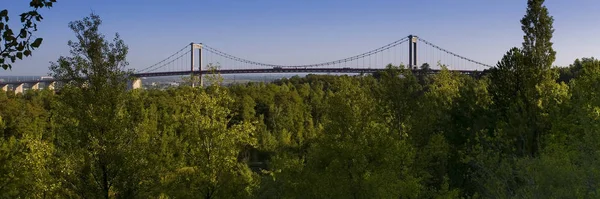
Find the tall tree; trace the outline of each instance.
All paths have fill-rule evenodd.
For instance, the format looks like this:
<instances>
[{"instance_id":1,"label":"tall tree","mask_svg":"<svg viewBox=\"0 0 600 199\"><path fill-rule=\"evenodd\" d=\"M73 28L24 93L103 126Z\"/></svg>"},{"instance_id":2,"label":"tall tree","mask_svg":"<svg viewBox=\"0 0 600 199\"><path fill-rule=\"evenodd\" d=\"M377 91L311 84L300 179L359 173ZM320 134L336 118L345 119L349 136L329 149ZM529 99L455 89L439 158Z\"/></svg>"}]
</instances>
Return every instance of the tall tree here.
<instances>
[{"instance_id":1,"label":"tall tree","mask_svg":"<svg viewBox=\"0 0 600 199\"><path fill-rule=\"evenodd\" d=\"M92 14L88 17L86 17L82 20L70 22L69 27L75 34L77 40L68 42L71 56L67 57L61 56L56 63L51 64L50 69L54 78L69 80L66 83L75 87L80 87L84 86L90 90L98 91L103 88L112 93L121 93L126 88L127 72L125 68L128 64L126 57L129 50L128 47L120 37L117 32L112 42L107 41L104 35L99 30L102 21L97 14Z\"/></svg>"},{"instance_id":2,"label":"tall tree","mask_svg":"<svg viewBox=\"0 0 600 199\"><path fill-rule=\"evenodd\" d=\"M534 155L539 151L541 139L548 126L543 115L544 107L540 107L540 102L543 101L545 91L548 87L552 87L556 84L555 80L557 77L555 71L551 69L556 53L552 47L553 43L551 42L553 31L553 17L550 16L548 10L544 5L544 0L528 0L528 5L526 14L521 21L522 27L524 34L524 41L522 45L523 63L526 67L524 74L525 85L523 85L526 89L522 99L525 107L525 112L531 114L528 115L531 134L530 146L529 152Z\"/></svg>"},{"instance_id":3,"label":"tall tree","mask_svg":"<svg viewBox=\"0 0 600 199\"><path fill-rule=\"evenodd\" d=\"M125 105L127 95L126 91L127 75L123 68L127 65L126 57L128 49L117 33L112 42L107 41L99 29L102 22L98 15L93 14L80 20L71 22L69 26L76 35L76 41L69 41L71 57L65 57L61 56L56 63L52 63L50 68L55 78L70 80L61 90L55 110L55 116L57 140L59 151L57 155L60 159L65 172L61 172L61 178L69 194L84 198L139 197L138 193L144 191L140 187L143 180L138 174L146 168L147 163L134 147L138 136L134 131L135 127Z\"/></svg>"},{"instance_id":4,"label":"tall tree","mask_svg":"<svg viewBox=\"0 0 600 199\"><path fill-rule=\"evenodd\" d=\"M7 9L1 10L0 13L0 42L3 42L3 45L0 45L0 67L4 69L11 69L12 67L11 63L15 63L16 59L23 59L24 55L26 57L31 55L33 50L41 45L42 41L42 38L35 38L32 43L33 32L37 31L37 22L39 22L43 19L42 15L38 13L38 9L46 7L47 8L52 7L56 0L31 0L29 5L33 10L20 14L20 21L22 25L21 29L16 33L17 29L13 30L8 24L9 20L9 13Z\"/></svg>"},{"instance_id":5,"label":"tall tree","mask_svg":"<svg viewBox=\"0 0 600 199\"><path fill-rule=\"evenodd\" d=\"M531 75L536 75L543 76L544 74L548 74L548 71L551 67L555 59L556 52L552 48L553 43L551 42L553 31L554 33L553 24L554 20L552 16L550 16L547 8L543 5L545 0L528 0L528 5L526 15L521 19L522 29L524 33L524 41L522 45L522 49L526 62L530 69Z\"/></svg>"},{"instance_id":6,"label":"tall tree","mask_svg":"<svg viewBox=\"0 0 600 199\"><path fill-rule=\"evenodd\" d=\"M550 69L557 53L553 50L551 40L553 32L553 18L549 15L548 10L543 4L545 0L528 0L528 5L525 16L521 20L524 41L521 49L514 48L509 51L497 65L490 76L491 83L490 92L494 101L494 106L498 116L500 127L505 129L508 134L517 138L517 150L522 155L535 155L539 151L541 138L548 129L547 121L545 115L544 101L550 101L544 98L558 97L545 95L546 90L556 88L556 71Z\"/></svg>"}]
</instances>

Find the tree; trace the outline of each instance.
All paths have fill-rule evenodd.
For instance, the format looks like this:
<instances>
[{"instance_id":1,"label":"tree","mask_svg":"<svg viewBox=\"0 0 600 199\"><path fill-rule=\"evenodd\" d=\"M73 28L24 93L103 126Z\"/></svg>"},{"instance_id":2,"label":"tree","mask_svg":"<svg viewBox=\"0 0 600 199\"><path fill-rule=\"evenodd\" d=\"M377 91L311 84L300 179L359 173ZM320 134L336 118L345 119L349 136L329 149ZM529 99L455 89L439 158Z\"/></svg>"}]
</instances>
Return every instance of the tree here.
<instances>
[{"instance_id":1,"label":"tree","mask_svg":"<svg viewBox=\"0 0 600 199\"><path fill-rule=\"evenodd\" d=\"M54 110L58 148L61 149L57 152L63 172L59 176L63 182L68 197L100 198L121 197L127 198L142 197L138 194L144 191L144 176L141 175L149 163L143 154L139 154L136 148L140 137L135 130L137 125L132 122L132 116L126 108L127 93L125 91L128 78L124 68L128 64L126 60L128 49L117 33L112 42L108 42L99 30L102 21L98 15L92 14L80 20L71 22L69 26L76 35L77 40L69 42L71 57L65 57L61 56L56 63L52 63L50 67L55 78L68 80L58 96L58 102Z\"/></svg>"},{"instance_id":2,"label":"tree","mask_svg":"<svg viewBox=\"0 0 600 199\"><path fill-rule=\"evenodd\" d=\"M367 85L371 85L369 78L363 79L354 79L347 77L340 77L334 86L335 93L327 99L327 114L324 118L324 134L309 148L302 167L294 166L303 159L292 158L282 163L279 168L293 168L301 170L282 171L281 175L285 177L281 183L293 185L299 182L300 186L289 192L296 194L289 197L312 198L414 198L419 196L420 187L417 179L411 172L414 151L407 141L396 131L391 131L375 104L375 100Z\"/></svg>"},{"instance_id":3,"label":"tree","mask_svg":"<svg viewBox=\"0 0 600 199\"><path fill-rule=\"evenodd\" d=\"M543 135L547 130L548 125L543 116L544 108L539 106L541 100L543 102L545 88L551 87L555 84L556 74L551 68L554 61L556 53L552 47L553 43L551 42L553 31L553 17L550 16L547 8L543 4L545 0L528 0L528 7L525 15L521 21L522 29L525 34L522 50L523 56L523 63L527 68L523 71L526 78L524 78L524 91L522 100L526 112L529 113L526 117L530 119L529 125L533 125L529 129L531 132L530 154L534 155L540 150L540 143Z\"/></svg>"},{"instance_id":4,"label":"tree","mask_svg":"<svg viewBox=\"0 0 600 199\"><path fill-rule=\"evenodd\" d=\"M58 182L51 174L54 170L53 164L54 160L52 156L55 148L52 142L53 136L49 130L51 124L48 120L50 115L48 111L49 107L45 106L47 97L48 92L38 92L34 93L28 92L27 95L21 95L5 97L0 97L0 198L33 198L54 197L58 187Z\"/></svg>"},{"instance_id":5,"label":"tree","mask_svg":"<svg viewBox=\"0 0 600 199\"><path fill-rule=\"evenodd\" d=\"M498 63L495 68L491 69L490 78L492 82L490 85L490 94L494 102L494 107L499 115L500 119L507 119L508 110L515 101L518 95L522 93L521 89L525 89L522 84L526 77L523 71L522 72L523 57L521 50L515 47L509 50Z\"/></svg>"},{"instance_id":6,"label":"tree","mask_svg":"<svg viewBox=\"0 0 600 199\"><path fill-rule=\"evenodd\" d=\"M418 97L406 99L416 104L416 113L410 121L412 127L409 137L416 149L415 160L415 165L416 171L421 178L421 184L426 187L428 191L423 193L427 198L440 197L449 197L458 195L458 189L449 186L459 181L453 171L461 169L457 163L459 147L463 144L466 131L452 131L456 125L461 124L459 118L453 118L454 114L452 111L465 96L464 90L471 89L470 85L465 85L468 79L472 79L471 77L454 72L448 70L446 66L440 64L441 71L433 75L429 75L427 83L424 83L424 92ZM471 104L465 111L475 109L477 104ZM472 125L477 121L475 118L470 118L469 124ZM469 127L465 129L471 129L470 125ZM477 100L470 99L477 102Z\"/></svg>"},{"instance_id":7,"label":"tree","mask_svg":"<svg viewBox=\"0 0 600 199\"><path fill-rule=\"evenodd\" d=\"M553 19L549 14L547 9L543 4L544 0L528 0L528 7L525 15L521 21L524 39L521 49L513 48L504 56L490 76L491 83L490 92L493 97L495 110L499 116L499 125L510 129L505 132L517 138L517 144L519 155L536 155L540 148L541 140L550 125L547 121L543 101L552 101L551 97L559 97L545 95L546 90L561 87L554 82L557 77L555 70L550 70L556 53L552 48L551 38L554 30L552 26Z\"/></svg>"},{"instance_id":8,"label":"tree","mask_svg":"<svg viewBox=\"0 0 600 199\"><path fill-rule=\"evenodd\" d=\"M528 5L526 15L521 19L522 29L524 33L524 41L522 45L522 50L526 60L525 64L530 68L531 75L537 75L541 78L548 74L548 72L555 60L556 53L552 47L553 43L551 41L554 30L553 27L553 17L549 15L548 9L543 4L545 0L528 0Z\"/></svg>"},{"instance_id":9,"label":"tree","mask_svg":"<svg viewBox=\"0 0 600 199\"><path fill-rule=\"evenodd\" d=\"M36 22L40 22L43 18L41 14L38 13L38 9L46 7L47 8L52 7L56 0L31 0L30 5L33 10L20 14L20 21L22 24L22 28L18 30L18 34L15 33L16 29L14 30L8 25L9 19L9 13L7 9L1 10L0 13L0 42L4 41L0 48L0 66L4 69L11 69L12 67L11 63L15 63L16 59L23 59L24 55L26 57L31 56L33 50L37 48L41 45L43 38L36 38L32 43L33 32L37 31L37 26Z\"/></svg>"},{"instance_id":10,"label":"tree","mask_svg":"<svg viewBox=\"0 0 600 199\"><path fill-rule=\"evenodd\" d=\"M227 108L233 101L226 89L211 81L211 86L206 91L188 87L184 88L184 92L174 97L180 109L177 115L180 119L179 140L184 141L175 153L183 156L182 160L175 169L167 173L164 178L169 188L166 192L171 196L178 198L188 198L199 197L207 199L216 198L239 198L251 196L257 183L255 174L248 168L247 163L243 159L239 159L241 152L248 146L255 146L254 127L249 123L243 122L229 126L231 118L231 111Z\"/></svg>"},{"instance_id":11,"label":"tree","mask_svg":"<svg viewBox=\"0 0 600 199\"><path fill-rule=\"evenodd\" d=\"M584 64L592 62L596 60L593 56L588 58L584 57L585 58L577 59L571 64L567 67L557 67L556 69L558 70L559 74L559 82L563 82L568 83L573 79L579 77L582 71L583 66Z\"/></svg>"},{"instance_id":12,"label":"tree","mask_svg":"<svg viewBox=\"0 0 600 199\"><path fill-rule=\"evenodd\" d=\"M544 0L529 0L525 16L521 20L524 41L521 48L513 48L509 50L495 68L491 70L489 91L492 101L490 116L493 122L488 130L482 130L471 142L469 153L463 160L473 168L472 174L479 187L478 191L483 197L498 198L512 197L521 198L543 198L553 195L546 195L549 188L557 185L544 178L548 171L559 168L561 163L565 165L564 169L572 169L566 163L570 161L558 156L554 159L548 158L545 146L548 140L563 136L558 133L552 133L551 129L561 121L559 114L564 111L563 105L569 98L567 86L556 82L558 71L551 68L554 61L556 52L552 48L553 20L544 4ZM570 172L555 170L556 174L563 175ZM564 180L572 183L575 177ZM574 170L574 176L579 174ZM539 188L546 190L545 194Z\"/></svg>"},{"instance_id":13,"label":"tree","mask_svg":"<svg viewBox=\"0 0 600 199\"><path fill-rule=\"evenodd\" d=\"M423 95L422 87L413 73L410 69L406 69L402 66L396 67L389 64L385 72L380 73L380 80L375 93L377 97L381 99L380 103L378 107L382 109L381 111L389 118L391 131L401 135L409 136L407 134L411 128L409 121L414 115L418 101L416 99Z\"/></svg>"},{"instance_id":14,"label":"tree","mask_svg":"<svg viewBox=\"0 0 600 199\"><path fill-rule=\"evenodd\" d=\"M570 92L571 98L566 98L558 108L562 110L550 112L553 124L549 135L544 140L544 146L536 157L517 157L498 152L502 150L483 150L476 154L481 163L485 163L480 172L474 175L485 188L481 193L487 198L598 198L599 192L600 173L598 160L600 156L598 151L600 138L598 129L600 128L600 102L598 94L600 90L598 86L600 79L600 63L596 60L589 60L582 64L579 76L570 82ZM563 92L563 89L549 90L553 92ZM499 140L491 145L503 142ZM480 150L485 145L479 145Z\"/></svg>"},{"instance_id":15,"label":"tree","mask_svg":"<svg viewBox=\"0 0 600 199\"><path fill-rule=\"evenodd\" d=\"M571 105L566 107L567 111L563 118L563 122L567 128L559 129L568 138L557 143L559 147L567 145L563 148L558 148L567 151L576 150L575 154L568 157L573 160L571 164L575 164L583 174L578 184L585 188L584 194L590 198L596 198L600 196L600 168L600 162L597 160L600 159L600 151L597 150L600 148L600 68L600 61L596 59L585 59L581 66L581 71L579 76L571 82Z\"/></svg>"},{"instance_id":16,"label":"tree","mask_svg":"<svg viewBox=\"0 0 600 199\"><path fill-rule=\"evenodd\" d=\"M475 193L476 189L479 184L471 174L471 162L464 162L463 159L470 155L469 151L473 146L470 145L470 140L476 139L480 132L484 132L490 127L489 123L491 122L489 107L491 103L491 98L488 92L488 83L487 79L476 79L463 75L462 82L458 92L455 95L456 97L447 113L446 120L439 124L439 129L443 129L446 139L450 146L450 152L448 155L448 175L451 187L459 189L464 196L470 196Z\"/></svg>"},{"instance_id":17,"label":"tree","mask_svg":"<svg viewBox=\"0 0 600 199\"><path fill-rule=\"evenodd\" d=\"M75 32L77 40L68 42L70 49L71 57L67 57L61 56L56 63L51 64L50 69L55 79L70 80L65 82L74 87L86 87L92 90L107 89L113 93L121 93L126 87L127 76L132 71L125 71L125 68L128 64L126 57L129 50L128 47L120 37L117 32L111 44L108 42L103 34L99 32L99 28L102 22L99 16L92 13L89 17L85 17L83 20L70 22L69 27Z\"/></svg>"}]
</instances>

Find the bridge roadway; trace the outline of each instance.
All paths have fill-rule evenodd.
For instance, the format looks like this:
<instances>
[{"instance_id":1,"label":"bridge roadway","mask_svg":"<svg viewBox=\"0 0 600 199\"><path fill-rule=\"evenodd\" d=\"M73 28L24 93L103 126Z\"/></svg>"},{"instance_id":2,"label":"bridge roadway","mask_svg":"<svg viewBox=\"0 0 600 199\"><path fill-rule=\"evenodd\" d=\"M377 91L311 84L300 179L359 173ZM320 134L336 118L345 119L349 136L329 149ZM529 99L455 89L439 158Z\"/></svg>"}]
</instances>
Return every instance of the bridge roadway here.
<instances>
[{"instance_id":1,"label":"bridge roadway","mask_svg":"<svg viewBox=\"0 0 600 199\"><path fill-rule=\"evenodd\" d=\"M265 68L263 69L224 69L210 70L194 71L194 75L205 74L249 74L282 73L373 73L378 71L382 71L383 69L354 68ZM147 77L166 76L189 75L191 71L176 71L164 72L142 73L137 73L132 76L138 77Z\"/></svg>"},{"instance_id":2,"label":"bridge roadway","mask_svg":"<svg viewBox=\"0 0 600 199\"><path fill-rule=\"evenodd\" d=\"M384 68L313 68L265 68L263 69L224 69L210 70L194 71L194 75L205 74L250 74L283 73L374 73L380 71L384 71ZM145 73L135 73L131 76L138 77L148 77L171 76L190 75L190 70L184 71L155 72ZM47 83L55 82L62 80L48 79L42 79L40 80L26 80L22 81L0 82L0 85L15 84L24 84ZM464 74L471 74L475 72L471 70L451 70ZM436 73L441 70L435 69L431 69L431 73Z\"/></svg>"},{"instance_id":3,"label":"bridge roadway","mask_svg":"<svg viewBox=\"0 0 600 199\"><path fill-rule=\"evenodd\" d=\"M226 69L210 70L194 71L194 75L205 74L250 74L283 73L373 73L386 70L382 68L319 68L266 68L264 69ZM138 77L147 77L168 76L189 75L191 71L171 71L169 72L162 72L142 73L138 73L132 75ZM468 70L452 70L464 74L471 74L476 71ZM431 69L431 72L436 73L441 70L435 69Z\"/></svg>"}]
</instances>

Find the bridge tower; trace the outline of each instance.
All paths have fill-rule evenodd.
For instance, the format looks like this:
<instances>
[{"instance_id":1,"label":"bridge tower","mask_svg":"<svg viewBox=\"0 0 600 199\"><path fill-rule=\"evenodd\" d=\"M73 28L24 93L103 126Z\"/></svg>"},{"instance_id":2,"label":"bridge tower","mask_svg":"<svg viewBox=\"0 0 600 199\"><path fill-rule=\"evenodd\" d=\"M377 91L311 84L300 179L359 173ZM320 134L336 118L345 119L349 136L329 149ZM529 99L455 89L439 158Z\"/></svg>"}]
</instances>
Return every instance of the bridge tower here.
<instances>
[{"instance_id":1,"label":"bridge tower","mask_svg":"<svg viewBox=\"0 0 600 199\"><path fill-rule=\"evenodd\" d=\"M191 76L191 86L193 87L195 86L194 71L195 59L195 55L194 50L197 49L198 49L199 64L198 71L198 77L199 83L201 87L203 86L202 75L202 44L196 44L192 42L190 45L191 51Z\"/></svg>"},{"instance_id":2,"label":"bridge tower","mask_svg":"<svg viewBox=\"0 0 600 199\"><path fill-rule=\"evenodd\" d=\"M409 40L409 62L408 67L411 69L415 69L413 68L418 67L417 64L417 45L418 37L413 35L410 35L408 36Z\"/></svg>"}]
</instances>

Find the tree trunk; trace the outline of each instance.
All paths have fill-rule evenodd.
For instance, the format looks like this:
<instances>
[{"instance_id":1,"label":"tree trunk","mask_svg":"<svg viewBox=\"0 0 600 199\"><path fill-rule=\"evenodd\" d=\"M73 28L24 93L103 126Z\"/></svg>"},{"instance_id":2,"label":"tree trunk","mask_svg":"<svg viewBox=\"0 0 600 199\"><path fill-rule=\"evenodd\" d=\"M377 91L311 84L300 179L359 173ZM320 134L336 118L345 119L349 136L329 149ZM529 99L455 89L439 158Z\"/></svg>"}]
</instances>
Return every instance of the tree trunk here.
<instances>
[{"instance_id":1,"label":"tree trunk","mask_svg":"<svg viewBox=\"0 0 600 199\"><path fill-rule=\"evenodd\" d=\"M104 192L105 198L107 199L111 198L109 196L109 189L108 176L106 166L105 164L101 164L101 168L103 177L102 187Z\"/></svg>"}]
</instances>

